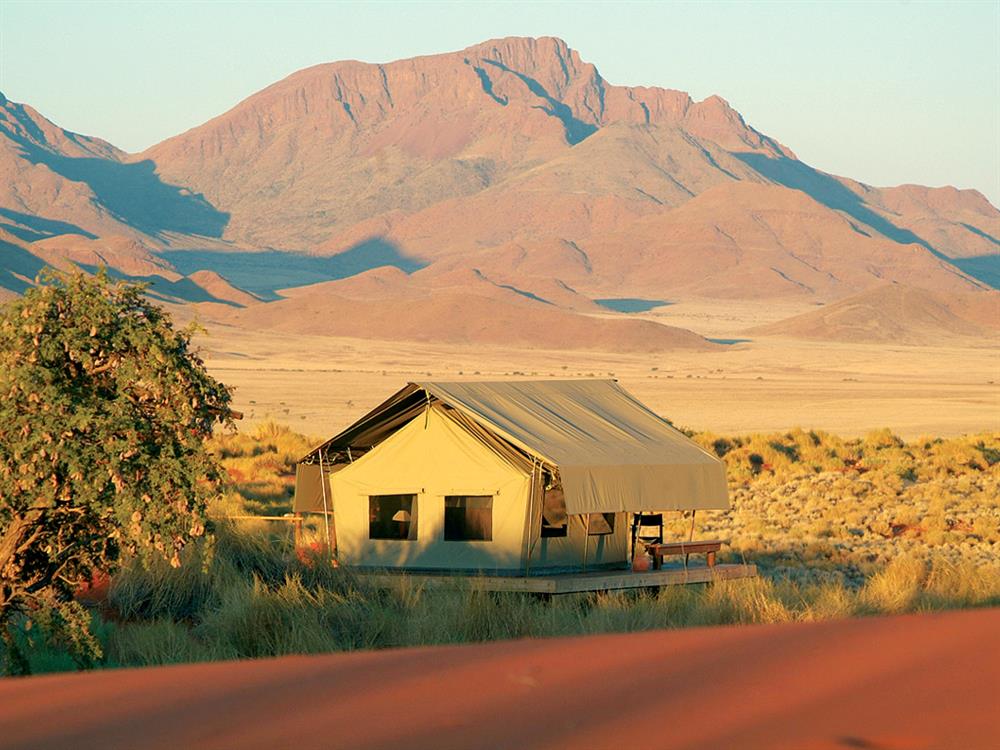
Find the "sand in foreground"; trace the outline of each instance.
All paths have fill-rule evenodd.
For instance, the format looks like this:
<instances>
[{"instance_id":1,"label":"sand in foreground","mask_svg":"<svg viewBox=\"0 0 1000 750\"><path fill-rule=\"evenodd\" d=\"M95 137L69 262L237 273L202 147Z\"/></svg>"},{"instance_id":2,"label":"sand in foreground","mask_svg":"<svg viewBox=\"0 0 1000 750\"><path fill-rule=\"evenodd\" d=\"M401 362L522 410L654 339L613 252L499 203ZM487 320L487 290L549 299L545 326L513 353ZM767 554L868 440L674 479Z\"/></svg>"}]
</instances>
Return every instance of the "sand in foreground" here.
<instances>
[{"instance_id":1,"label":"sand in foreground","mask_svg":"<svg viewBox=\"0 0 1000 750\"><path fill-rule=\"evenodd\" d=\"M373 748L446 750L450 748L592 748L668 746L675 750L731 747L810 750L842 748L994 748L1000 746L1000 715L996 686L1000 681L1000 658L995 639L1000 627L1000 609L786 625L727 627L374 652L63 675L0 681L0 746L7 748L201 748Z\"/></svg>"}]
</instances>

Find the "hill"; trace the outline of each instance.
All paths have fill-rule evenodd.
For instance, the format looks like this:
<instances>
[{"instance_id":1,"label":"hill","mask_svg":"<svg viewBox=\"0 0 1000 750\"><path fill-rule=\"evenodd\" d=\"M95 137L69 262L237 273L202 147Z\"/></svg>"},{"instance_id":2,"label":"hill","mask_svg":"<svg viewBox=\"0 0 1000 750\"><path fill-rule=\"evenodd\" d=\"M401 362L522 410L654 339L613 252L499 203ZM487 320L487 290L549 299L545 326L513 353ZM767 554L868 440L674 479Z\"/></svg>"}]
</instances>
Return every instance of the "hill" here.
<instances>
[{"instance_id":1,"label":"hill","mask_svg":"<svg viewBox=\"0 0 1000 750\"><path fill-rule=\"evenodd\" d=\"M904 344L928 344L943 343L964 337L993 341L1000 332L1000 293L993 291L970 294L943 295L919 288L889 284L866 291L812 311L772 324L751 329L752 334L770 334L822 340Z\"/></svg>"},{"instance_id":2,"label":"hill","mask_svg":"<svg viewBox=\"0 0 1000 750\"><path fill-rule=\"evenodd\" d=\"M400 272L389 274L374 272L365 278L319 284L286 292L287 298L275 302L215 314L216 321L251 329L259 329L296 334L321 334L370 339L501 345L530 349L549 349L651 352L675 349L714 349L718 346L689 331L644 320L579 314L517 290L500 286L474 273L464 273L458 278L432 280L429 284L412 283Z\"/></svg>"}]
</instances>

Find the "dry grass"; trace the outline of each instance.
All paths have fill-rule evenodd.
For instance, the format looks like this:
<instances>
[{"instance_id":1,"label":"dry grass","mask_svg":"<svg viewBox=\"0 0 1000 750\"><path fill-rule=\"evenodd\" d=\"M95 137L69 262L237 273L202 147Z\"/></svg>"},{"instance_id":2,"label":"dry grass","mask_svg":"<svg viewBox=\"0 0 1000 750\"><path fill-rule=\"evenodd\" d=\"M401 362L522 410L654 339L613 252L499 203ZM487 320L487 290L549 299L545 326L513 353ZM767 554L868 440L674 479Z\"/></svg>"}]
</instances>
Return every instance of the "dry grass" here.
<instances>
[{"instance_id":1,"label":"dry grass","mask_svg":"<svg viewBox=\"0 0 1000 750\"><path fill-rule=\"evenodd\" d=\"M577 635L714 625L792 622L1000 603L1000 582L973 569L899 558L857 588L831 583L802 583L787 579L761 578L694 587L668 587L655 594L640 592L567 595L545 602L527 594L426 590L404 578L391 590L374 590L348 572L321 565L303 566L288 556L280 566L259 566L269 542L261 541L257 551L243 547L220 553L216 566L206 574L212 585L203 587L180 572L130 570L112 590L112 603L133 613L127 623L104 629L108 663L134 665L483 641L512 638ZM150 594L164 583L163 576L177 576L182 583L168 585L170 596ZM249 558L235 565L233 554Z\"/></svg>"},{"instance_id":2,"label":"dry grass","mask_svg":"<svg viewBox=\"0 0 1000 750\"><path fill-rule=\"evenodd\" d=\"M248 434L219 435L213 442L233 480L232 491L213 508L218 524L215 544L194 550L181 568L131 566L113 580L103 618L95 613L95 631L103 646L106 666L155 664L347 650L713 625L787 622L1000 604L1000 434L906 443L884 430L852 441L810 431L731 438L699 433L693 438L725 457L731 479L732 511L698 514L696 535L728 538L727 557L757 562L761 578L664 589L654 595L640 591L559 596L548 602L525 594L426 590L403 577L392 590L376 590L348 570L331 568L321 557L301 557L282 524L225 521L223 516L246 513L280 514L289 511L295 460L317 442L279 425L264 423ZM73 668L71 662L57 651L36 647L32 660L35 671ZM671 532L687 535L689 518L675 518Z\"/></svg>"},{"instance_id":3,"label":"dry grass","mask_svg":"<svg viewBox=\"0 0 1000 750\"><path fill-rule=\"evenodd\" d=\"M772 575L806 581L841 583L857 587L895 560L905 557L913 564L947 566L978 571L984 576L1000 579L1000 435L991 433L948 439L918 439L908 444L884 429L852 441L813 431L795 430L787 433L727 439L704 433L693 437L725 459L731 483L732 510L699 514L696 534L729 539L729 556L753 559ZM670 530L676 535L688 533L687 519L677 519Z\"/></svg>"},{"instance_id":4,"label":"dry grass","mask_svg":"<svg viewBox=\"0 0 1000 750\"><path fill-rule=\"evenodd\" d=\"M280 514L290 511L294 485L295 465L298 460L321 441L295 432L288 427L272 421L255 424L248 432L220 433L214 438L212 447L220 457L232 483L232 490L215 509L216 515L249 514Z\"/></svg>"}]
</instances>

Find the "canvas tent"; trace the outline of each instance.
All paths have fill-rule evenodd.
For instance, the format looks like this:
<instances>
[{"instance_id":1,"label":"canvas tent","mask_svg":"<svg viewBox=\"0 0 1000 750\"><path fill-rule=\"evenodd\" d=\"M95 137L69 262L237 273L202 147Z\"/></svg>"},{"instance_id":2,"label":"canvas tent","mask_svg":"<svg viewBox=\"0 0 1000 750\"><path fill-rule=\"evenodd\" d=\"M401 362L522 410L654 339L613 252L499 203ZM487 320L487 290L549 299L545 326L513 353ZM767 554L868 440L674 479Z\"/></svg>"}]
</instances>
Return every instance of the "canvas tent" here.
<instances>
[{"instance_id":1,"label":"canvas tent","mask_svg":"<svg viewBox=\"0 0 1000 750\"><path fill-rule=\"evenodd\" d=\"M613 380L573 380L569 381L440 382L411 383L335 437L310 452L297 467L295 511L326 513L336 532L337 552L342 563L366 567L519 574L627 565L629 520L635 512L728 508L724 465L627 393Z\"/></svg>"}]
</instances>

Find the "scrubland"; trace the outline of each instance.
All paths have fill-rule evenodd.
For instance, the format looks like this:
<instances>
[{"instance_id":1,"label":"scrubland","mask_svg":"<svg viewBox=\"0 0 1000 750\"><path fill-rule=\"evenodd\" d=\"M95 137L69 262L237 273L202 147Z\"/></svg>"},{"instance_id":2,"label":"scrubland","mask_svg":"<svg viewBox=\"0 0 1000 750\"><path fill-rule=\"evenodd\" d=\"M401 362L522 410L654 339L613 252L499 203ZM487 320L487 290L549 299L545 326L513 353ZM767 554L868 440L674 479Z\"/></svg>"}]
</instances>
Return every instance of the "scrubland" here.
<instances>
[{"instance_id":1,"label":"scrubland","mask_svg":"<svg viewBox=\"0 0 1000 750\"><path fill-rule=\"evenodd\" d=\"M905 442L885 429L854 440L809 430L731 438L696 432L692 438L725 460L730 478L732 510L699 513L694 520L694 536L724 538L723 560L745 560L759 565L760 578L638 592L568 595L545 601L526 594L426 590L402 576L396 588L379 591L348 570L331 567L318 545L293 546L288 523L230 519L236 515L280 515L290 510L295 461L316 442L275 423L263 423L246 433L219 435L213 442L231 478L231 490L212 508L217 524L214 542L193 550L181 568L134 561L108 584L99 582L81 595L94 606L94 630L105 653L97 666L122 666L477 641L533 636L552 636L737 623L768 623L1000 604L1000 433L945 439L928 438ZM34 671L73 668L70 657L38 642L32 650ZM692 518L675 514L669 521L670 536L687 538ZM29 642L36 636L28 629L21 636Z\"/></svg>"}]
</instances>

